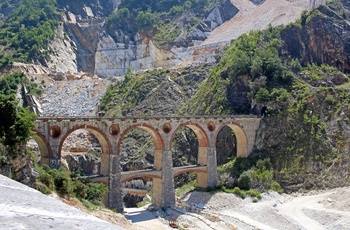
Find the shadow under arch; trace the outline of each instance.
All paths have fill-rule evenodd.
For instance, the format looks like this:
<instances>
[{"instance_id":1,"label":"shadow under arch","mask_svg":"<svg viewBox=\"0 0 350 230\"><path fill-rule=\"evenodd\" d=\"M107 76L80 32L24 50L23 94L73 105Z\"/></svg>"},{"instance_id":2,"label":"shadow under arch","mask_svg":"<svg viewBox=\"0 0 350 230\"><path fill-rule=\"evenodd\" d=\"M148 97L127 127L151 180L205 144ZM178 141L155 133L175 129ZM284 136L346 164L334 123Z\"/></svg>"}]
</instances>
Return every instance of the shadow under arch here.
<instances>
[{"instance_id":1,"label":"shadow under arch","mask_svg":"<svg viewBox=\"0 0 350 230\"><path fill-rule=\"evenodd\" d=\"M53 158L53 153L49 143L44 135L42 134L38 131L34 129L32 129L33 133L32 137L36 142L38 144L41 157L41 164L45 164L50 165L50 158Z\"/></svg>"},{"instance_id":2,"label":"shadow under arch","mask_svg":"<svg viewBox=\"0 0 350 230\"><path fill-rule=\"evenodd\" d=\"M61 140L59 148L59 156L57 157L61 158L61 153L64 142L68 136L74 132L75 131L81 129L86 130L90 132L96 137L99 142L101 146L102 151L101 162L101 169L100 174L105 175L109 175L109 164L110 156L108 155L112 154L112 146L109 139L103 131L93 126L87 125L78 125L80 126L76 126L69 130L67 132L63 137Z\"/></svg>"},{"instance_id":3,"label":"shadow under arch","mask_svg":"<svg viewBox=\"0 0 350 230\"><path fill-rule=\"evenodd\" d=\"M214 144L215 142L216 144L217 137L219 133L222 129L223 127L228 126L235 134L237 142L237 157L247 157L248 155L248 140L246 134L244 130L239 124L232 122L233 123L229 123L221 125L217 130L215 134Z\"/></svg>"}]
</instances>

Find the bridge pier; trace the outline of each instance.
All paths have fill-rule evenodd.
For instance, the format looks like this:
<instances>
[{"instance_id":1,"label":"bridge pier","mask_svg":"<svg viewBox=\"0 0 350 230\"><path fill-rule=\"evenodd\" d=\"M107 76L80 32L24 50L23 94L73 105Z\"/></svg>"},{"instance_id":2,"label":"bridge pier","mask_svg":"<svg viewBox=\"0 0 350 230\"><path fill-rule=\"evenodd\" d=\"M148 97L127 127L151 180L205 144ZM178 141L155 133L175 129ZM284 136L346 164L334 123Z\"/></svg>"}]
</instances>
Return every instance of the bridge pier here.
<instances>
[{"instance_id":1,"label":"bridge pier","mask_svg":"<svg viewBox=\"0 0 350 230\"><path fill-rule=\"evenodd\" d=\"M208 147L206 146L202 146L204 147L198 147L198 156L197 165L204 166L206 166L208 163ZM198 172L197 175L197 186L203 188L209 187L208 186L208 173L200 172Z\"/></svg>"},{"instance_id":2,"label":"bridge pier","mask_svg":"<svg viewBox=\"0 0 350 230\"><path fill-rule=\"evenodd\" d=\"M207 171L207 187L214 187L218 185L218 181L217 164L216 147L208 147L208 153L207 158L208 156Z\"/></svg>"},{"instance_id":3,"label":"bridge pier","mask_svg":"<svg viewBox=\"0 0 350 230\"><path fill-rule=\"evenodd\" d=\"M108 207L112 209L114 209L118 212L123 212L122 190L121 176L120 159L120 155L118 154L114 154L110 156L110 166L109 181L108 202Z\"/></svg>"},{"instance_id":4,"label":"bridge pier","mask_svg":"<svg viewBox=\"0 0 350 230\"><path fill-rule=\"evenodd\" d=\"M156 206L168 208L167 207L175 206L175 194L174 181L172 169L172 151L170 150L165 150L167 151L163 151L163 156L162 163L163 161L162 170L162 183L161 200L161 204ZM157 195L159 194L155 194L153 195Z\"/></svg>"},{"instance_id":5,"label":"bridge pier","mask_svg":"<svg viewBox=\"0 0 350 230\"><path fill-rule=\"evenodd\" d=\"M59 151L60 151L60 139L50 139L49 142L51 147L52 153L48 160L46 159L43 160L49 163L47 164L51 167L49 168L59 168L61 165L62 164L61 159L61 155Z\"/></svg>"}]
</instances>

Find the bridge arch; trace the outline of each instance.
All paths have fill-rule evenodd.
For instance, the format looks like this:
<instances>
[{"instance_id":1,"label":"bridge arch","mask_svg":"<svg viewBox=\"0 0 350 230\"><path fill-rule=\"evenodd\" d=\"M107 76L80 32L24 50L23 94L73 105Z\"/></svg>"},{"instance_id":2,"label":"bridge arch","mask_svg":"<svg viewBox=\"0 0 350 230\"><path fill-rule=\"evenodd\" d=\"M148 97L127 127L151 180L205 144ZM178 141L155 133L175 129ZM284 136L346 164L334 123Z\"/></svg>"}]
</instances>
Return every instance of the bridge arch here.
<instances>
[{"instance_id":1,"label":"bridge arch","mask_svg":"<svg viewBox=\"0 0 350 230\"><path fill-rule=\"evenodd\" d=\"M79 126L75 126L68 130L62 138L60 142L58 154L58 158L61 158L61 154L63 145L68 136L74 132L74 131L82 129L90 132L96 137L99 142L101 146L102 151L101 162L101 167L100 174L104 175L108 175L109 173L109 155L112 154L112 147L111 143L109 139L103 131L96 127L89 125L77 125Z\"/></svg>"},{"instance_id":2,"label":"bridge arch","mask_svg":"<svg viewBox=\"0 0 350 230\"><path fill-rule=\"evenodd\" d=\"M34 129L32 130L34 134L32 137L36 142L38 144L41 157L41 164L45 164L50 165L50 158L54 157L53 156L53 153L50 144L47 140L45 136L37 130Z\"/></svg>"},{"instance_id":3,"label":"bridge arch","mask_svg":"<svg viewBox=\"0 0 350 230\"><path fill-rule=\"evenodd\" d=\"M136 128L140 128L147 132L152 138L154 142L155 151L156 150L164 150L164 141L160 134L155 128L150 125L146 124L141 124L141 123L139 124L135 124L131 126L124 130L120 136L120 138L117 147L117 152L120 153L120 149L122 141L127 134L131 131Z\"/></svg>"},{"instance_id":4,"label":"bridge arch","mask_svg":"<svg viewBox=\"0 0 350 230\"><path fill-rule=\"evenodd\" d=\"M175 137L175 135L181 128L186 127L190 128L195 134L197 138L198 142L198 157L197 164L202 165L206 165L207 163L207 157L208 151L207 153L207 148L209 145L209 140L207 135L204 129L199 125L195 123L190 122L186 122L181 124L176 128L172 134L170 142L170 148L174 147L173 146L173 141Z\"/></svg>"},{"instance_id":5,"label":"bridge arch","mask_svg":"<svg viewBox=\"0 0 350 230\"><path fill-rule=\"evenodd\" d=\"M151 137L154 143L154 168L158 170L162 170L162 159L164 148L165 148L164 141L161 135L157 130L157 129L150 125L142 123L138 123L140 124L135 124L129 127L122 132L120 136L119 140L117 144L117 153L120 154L121 150L121 145L124 138L128 133L137 128L140 128L147 132Z\"/></svg>"},{"instance_id":6,"label":"bridge arch","mask_svg":"<svg viewBox=\"0 0 350 230\"><path fill-rule=\"evenodd\" d=\"M147 178L151 178L152 180L156 178L161 179L161 176L160 175L146 174L142 174L138 175L132 175L125 177L127 176L122 176L122 181L120 182L124 183L128 181L129 181L140 178L142 179Z\"/></svg>"},{"instance_id":7,"label":"bridge arch","mask_svg":"<svg viewBox=\"0 0 350 230\"><path fill-rule=\"evenodd\" d=\"M190 172L193 172L198 174L199 173L207 173L207 169L199 168L187 168L189 169L184 169L175 171L173 174L173 176L174 178L182 174Z\"/></svg>"},{"instance_id":8,"label":"bridge arch","mask_svg":"<svg viewBox=\"0 0 350 230\"><path fill-rule=\"evenodd\" d=\"M226 126L230 128L235 134L237 142L237 157L247 157L248 155L248 141L246 133L243 128L243 127L238 124L239 123L232 122L230 123L222 124L217 130L215 134L214 144L215 143L216 143L217 138L220 131Z\"/></svg>"},{"instance_id":9,"label":"bridge arch","mask_svg":"<svg viewBox=\"0 0 350 230\"><path fill-rule=\"evenodd\" d=\"M185 122L185 123L180 124L172 134L171 141L171 146L169 147L172 147L172 143L175 136L176 132L180 130L181 128L186 127L190 128L196 135L198 139L198 146L201 147L206 147L210 144L209 143L208 137L205 131L201 126L196 123L189 122Z\"/></svg>"},{"instance_id":10,"label":"bridge arch","mask_svg":"<svg viewBox=\"0 0 350 230\"><path fill-rule=\"evenodd\" d=\"M206 132L199 124L191 122L186 122L181 124L176 128L172 134L170 141L170 147L172 150L173 144L173 142L176 134L181 128L186 127L190 128L195 134L197 138L198 144L198 150L197 165L200 166L206 166L208 163L208 154L209 140L208 136ZM175 171L173 174L179 175L188 172L196 172L197 178L197 185L198 187L202 187L204 188L208 186L208 174L207 170L201 171L195 170L191 169L193 170L187 170L177 174Z\"/></svg>"}]
</instances>

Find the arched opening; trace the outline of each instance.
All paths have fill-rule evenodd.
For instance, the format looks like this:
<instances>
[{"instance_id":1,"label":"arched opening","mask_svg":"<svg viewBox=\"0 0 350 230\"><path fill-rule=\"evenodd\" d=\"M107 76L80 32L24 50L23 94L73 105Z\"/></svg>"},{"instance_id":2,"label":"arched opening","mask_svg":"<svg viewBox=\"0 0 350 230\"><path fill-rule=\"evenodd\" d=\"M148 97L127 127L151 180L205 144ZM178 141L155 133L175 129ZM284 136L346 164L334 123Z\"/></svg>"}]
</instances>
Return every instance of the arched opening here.
<instances>
[{"instance_id":1,"label":"arched opening","mask_svg":"<svg viewBox=\"0 0 350 230\"><path fill-rule=\"evenodd\" d=\"M199 125L190 123L185 123L177 128L174 133L171 140L172 151L174 172L181 171L181 173L175 177L174 182L174 186L176 190L186 184L190 184L196 181L196 186L201 187L208 187L208 178L206 170L199 173L191 173L198 170L196 169L206 167L208 158L208 138L205 132Z\"/></svg>"},{"instance_id":2,"label":"arched opening","mask_svg":"<svg viewBox=\"0 0 350 230\"><path fill-rule=\"evenodd\" d=\"M109 159L111 152L111 145L108 139L104 133L96 127L90 126L77 126L67 132L65 136L61 140L59 152L62 160L62 164L66 165L70 171L85 176L107 176L109 173Z\"/></svg>"},{"instance_id":3,"label":"arched opening","mask_svg":"<svg viewBox=\"0 0 350 230\"><path fill-rule=\"evenodd\" d=\"M59 156L62 164L78 177L81 176L88 179L88 182L83 183L89 187L96 187L96 183L103 184L108 187L109 185L109 179L108 179L110 163L111 145L107 136L99 129L93 126L85 125L77 126L70 130L62 137L59 148ZM104 205L108 205L108 193L105 193L102 197L101 201Z\"/></svg>"},{"instance_id":4,"label":"arched opening","mask_svg":"<svg viewBox=\"0 0 350 230\"><path fill-rule=\"evenodd\" d=\"M236 136L234 132L230 127L226 126L225 126L218 132L217 136L215 146L216 144L216 148L217 164L219 166L224 165L237 156L237 141Z\"/></svg>"},{"instance_id":5,"label":"arched opening","mask_svg":"<svg viewBox=\"0 0 350 230\"><path fill-rule=\"evenodd\" d=\"M122 185L123 189L122 190L122 194L124 205L125 207L130 208L135 207L142 206L151 202L152 198L152 192L153 178L151 177L146 176L144 177L138 177L130 179L126 181L123 181Z\"/></svg>"},{"instance_id":6,"label":"arched opening","mask_svg":"<svg viewBox=\"0 0 350 230\"><path fill-rule=\"evenodd\" d=\"M173 167L177 167L194 166L198 164L198 139L196 135L193 130L188 127L184 126L179 129L176 132L172 142L172 157ZM184 185L196 180L196 174L186 172L181 174L174 177L174 186L175 190L180 187L184 186Z\"/></svg>"},{"instance_id":7,"label":"arched opening","mask_svg":"<svg viewBox=\"0 0 350 230\"><path fill-rule=\"evenodd\" d=\"M237 186L238 181L240 172L245 166L245 158L248 154L247 143L247 139L244 129L238 124L232 123L230 124L225 124L219 127L215 137L216 153L217 164L218 172L219 184L224 185L227 187L233 187Z\"/></svg>"},{"instance_id":8,"label":"arched opening","mask_svg":"<svg viewBox=\"0 0 350 230\"><path fill-rule=\"evenodd\" d=\"M216 146L220 145L220 142L218 145L218 141L223 138L225 139L226 137L227 141L231 141L233 142L229 145L232 145L233 149L236 149L236 156L239 157L247 157L248 155L248 143L246 134L242 127L238 124L233 123L229 124L225 124L219 128L215 138L216 144ZM227 146L228 148L231 146Z\"/></svg>"},{"instance_id":9,"label":"arched opening","mask_svg":"<svg viewBox=\"0 0 350 230\"><path fill-rule=\"evenodd\" d=\"M34 135L31 137L33 138L28 141L27 145L36 155L35 154L38 163L41 164L45 164L50 165L50 158L52 158L52 151L48 142L44 136L42 134L35 130L33 130Z\"/></svg>"},{"instance_id":10,"label":"arched opening","mask_svg":"<svg viewBox=\"0 0 350 230\"><path fill-rule=\"evenodd\" d=\"M153 171L162 169L162 156L164 148L164 143L159 133L151 126L144 124L135 124L125 130L120 136L120 140L118 144L118 153L120 153L120 159L122 171L122 177L129 177L128 181L122 181L123 195L124 203L126 207L132 207L137 206L137 203L144 201L145 191L149 191L147 193L151 198L152 203L160 204L161 194L161 187L157 186L153 186L155 182L152 176L144 176L146 170ZM160 175L156 183L161 183Z\"/></svg>"}]
</instances>

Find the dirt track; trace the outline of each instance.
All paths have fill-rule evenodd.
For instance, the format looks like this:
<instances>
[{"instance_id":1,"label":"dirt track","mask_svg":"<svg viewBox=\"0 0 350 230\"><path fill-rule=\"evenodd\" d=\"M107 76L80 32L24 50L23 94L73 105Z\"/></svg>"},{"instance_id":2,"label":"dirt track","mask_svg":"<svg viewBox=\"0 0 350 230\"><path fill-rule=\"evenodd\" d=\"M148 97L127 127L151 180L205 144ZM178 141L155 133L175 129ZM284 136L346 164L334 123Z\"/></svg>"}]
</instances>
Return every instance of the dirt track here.
<instances>
[{"instance_id":1,"label":"dirt track","mask_svg":"<svg viewBox=\"0 0 350 230\"><path fill-rule=\"evenodd\" d=\"M165 213L158 213L150 212L144 209L127 209L127 218L143 229L170 229L166 224L166 219L177 218L180 227L187 229L200 229L204 230L208 229L264 229L268 230L275 229L308 229L312 230L323 229L350 229L350 214L349 210L350 200L350 188L339 188L322 192L311 192L308 194L293 194L289 195L285 194L280 195L275 192L264 194L262 200L256 203L252 202L251 198L242 199L232 194L216 193L218 194L201 193L195 192L190 194L183 198L195 206L204 206L204 208L200 213L196 213L183 211L169 210Z\"/></svg>"}]
</instances>

